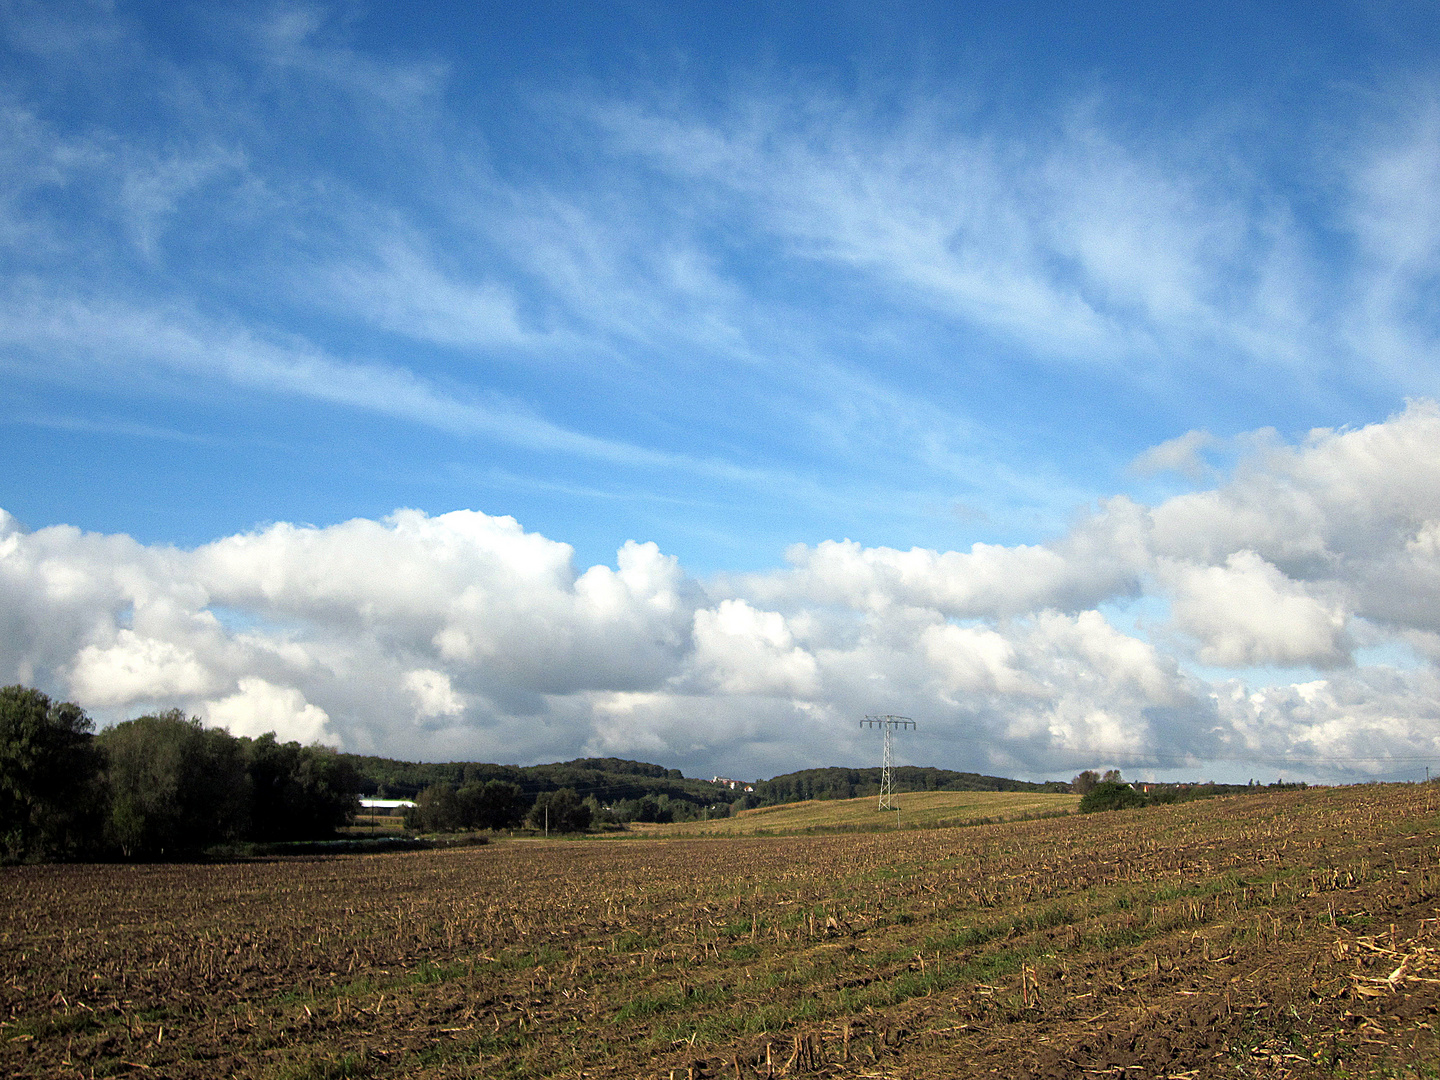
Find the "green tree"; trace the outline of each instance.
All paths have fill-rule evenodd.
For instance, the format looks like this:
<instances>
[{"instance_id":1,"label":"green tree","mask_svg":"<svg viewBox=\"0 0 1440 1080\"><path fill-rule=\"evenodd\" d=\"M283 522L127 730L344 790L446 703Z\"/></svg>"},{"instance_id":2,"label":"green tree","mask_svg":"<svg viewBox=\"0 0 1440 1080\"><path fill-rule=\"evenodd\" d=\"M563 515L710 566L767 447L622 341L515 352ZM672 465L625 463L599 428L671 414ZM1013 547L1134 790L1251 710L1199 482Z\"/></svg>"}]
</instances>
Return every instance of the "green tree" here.
<instances>
[{"instance_id":1,"label":"green tree","mask_svg":"<svg viewBox=\"0 0 1440 1080\"><path fill-rule=\"evenodd\" d=\"M118 725L101 733L97 740L104 751L110 799L106 830L107 839L127 857L152 857L195 852L209 845L239 839L248 834L251 796L245 745L222 730L206 730L197 718L186 719L178 709L155 716L144 716Z\"/></svg>"},{"instance_id":2,"label":"green tree","mask_svg":"<svg viewBox=\"0 0 1440 1080\"><path fill-rule=\"evenodd\" d=\"M91 734L92 722L75 703L55 702L38 690L17 685L0 688L0 856L7 860L65 858L87 853L97 847L103 813L103 799L100 781L101 759Z\"/></svg>"},{"instance_id":3,"label":"green tree","mask_svg":"<svg viewBox=\"0 0 1440 1080\"><path fill-rule=\"evenodd\" d=\"M352 820L358 807L359 779L350 763L324 746L303 746L297 742L279 743L273 731L249 743L247 764L251 795L249 836L261 840L290 840L317 839L333 836L336 830Z\"/></svg>"},{"instance_id":4,"label":"green tree","mask_svg":"<svg viewBox=\"0 0 1440 1080\"><path fill-rule=\"evenodd\" d=\"M644 823L671 823L674 819L673 810L667 799L646 795L638 801L634 813L633 820Z\"/></svg>"},{"instance_id":5,"label":"green tree","mask_svg":"<svg viewBox=\"0 0 1440 1080\"><path fill-rule=\"evenodd\" d=\"M447 783L437 783L429 786L419 793L416 806L408 809L404 817L405 828L423 832L451 832L465 827L460 802L455 785Z\"/></svg>"},{"instance_id":6,"label":"green tree","mask_svg":"<svg viewBox=\"0 0 1440 1080\"><path fill-rule=\"evenodd\" d=\"M729 816L736 816L745 810L752 809L759 805L759 801L754 795L746 794L737 799L729 804Z\"/></svg>"},{"instance_id":7,"label":"green tree","mask_svg":"<svg viewBox=\"0 0 1440 1080\"><path fill-rule=\"evenodd\" d=\"M466 828L495 830L515 827L525 817L526 805L523 789L512 781L490 780L484 782L470 781L460 787L456 795L460 805L460 816Z\"/></svg>"},{"instance_id":8,"label":"green tree","mask_svg":"<svg viewBox=\"0 0 1440 1080\"><path fill-rule=\"evenodd\" d=\"M1085 770L1075 776L1071 783L1071 790L1074 794L1087 795L1101 780L1100 775L1093 770Z\"/></svg>"},{"instance_id":9,"label":"green tree","mask_svg":"<svg viewBox=\"0 0 1440 1080\"><path fill-rule=\"evenodd\" d=\"M572 832L583 831L590 826L591 818L591 809L572 788L564 788L551 792L541 792L525 819L530 828L546 829L550 832Z\"/></svg>"},{"instance_id":10,"label":"green tree","mask_svg":"<svg viewBox=\"0 0 1440 1080\"><path fill-rule=\"evenodd\" d=\"M1079 806L1080 812L1085 813L1107 810L1116 810L1144 805L1147 801L1145 796L1128 785L1117 781L1101 781L1082 797Z\"/></svg>"}]
</instances>

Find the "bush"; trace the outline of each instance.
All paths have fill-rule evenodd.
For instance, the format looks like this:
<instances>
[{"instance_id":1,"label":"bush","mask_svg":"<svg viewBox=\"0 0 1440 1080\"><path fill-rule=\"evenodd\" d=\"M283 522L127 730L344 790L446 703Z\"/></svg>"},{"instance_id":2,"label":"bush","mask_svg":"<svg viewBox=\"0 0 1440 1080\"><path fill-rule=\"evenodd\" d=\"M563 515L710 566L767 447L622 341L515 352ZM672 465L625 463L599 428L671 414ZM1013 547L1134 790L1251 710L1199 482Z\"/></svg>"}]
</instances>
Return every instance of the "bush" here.
<instances>
[{"instance_id":1,"label":"bush","mask_svg":"<svg viewBox=\"0 0 1440 1080\"><path fill-rule=\"evenodd\" d=\"M1093 787L1080 799L1079 810L1083 813L1130 808L1144 805L1147 801L1145 796L1126 784L1113 781L1101 781Z\"/></svg>"}]
</instances>

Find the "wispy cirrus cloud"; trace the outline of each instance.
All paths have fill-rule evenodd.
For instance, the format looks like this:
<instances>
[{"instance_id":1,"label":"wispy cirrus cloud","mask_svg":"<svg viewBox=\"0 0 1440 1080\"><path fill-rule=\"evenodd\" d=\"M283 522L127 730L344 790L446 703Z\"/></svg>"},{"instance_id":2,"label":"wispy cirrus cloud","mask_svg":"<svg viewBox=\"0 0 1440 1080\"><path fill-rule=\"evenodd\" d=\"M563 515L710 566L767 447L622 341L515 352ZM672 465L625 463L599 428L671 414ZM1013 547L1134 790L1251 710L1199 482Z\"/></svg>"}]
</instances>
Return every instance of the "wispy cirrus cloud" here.
<instances>
[{"instance_id":1,"label":"wispy cirrus cloud","mask_svg":"<svg viewBox=\"0 0 1440 1080\"><path fill-rule=\"evenodd\" d=\"M32 296L30 303L0 314L0 344L50 367L63 358L83 370L103 356L112 374L119 365L179 372L267 393L298 396L374 414L390 416L461 435L479 435L532 450L571 455L639 467L681 469L749 483L774 481L760 473L581 434L548 422L515 403L484 394L451 395L409 369L388 363L339 360L304 340L267 341L244 327L220 325L182 308L143 308L104 300L87 302L71 297ZM28 368L27 362L11 360L12 368Z\"/></svg>"},{"instance_id":2,"label":"wispy cirrus cloud","mask_svg":"<svg viewBox=\"0 0 1440 1080\"><path fill-rule=\"evenodd\" d=\"M527 726L526 754L577 746L728 753L730 728L787 756L851 706L908 695L1005 761L1039 769L1092 745L1133 754L1362 746L1343 711L1373 688L1372 726L1414 746L1429 685L1415 668L1371 671L1364 649L1440 656L1433 606L1436 546L1433 304L1440 236L1440 82L1379 72L1370 96L1318 88L1314 111L1271 118L1242 98L1149 111L1130 86L1050 91L1023 105L973 80L844 83L811 69L696 77L662 64L609 81L556 75L496 88L438 37L378 46L366 13L303 5L183 13L162 32L129 9L11 4L0 78L0 395L33 435L153 437L174 431L174 404L196 404L193 439L292 440L293 459L335 434L323 479L332 521L362 513L361 526L243 532L265 509L225 510L191 532L292 565L306 557L359 571L260 590L254 565L200 574L201 555L126 542L124 521L95 538L41 529L3 542L56 557L22 565L16 673L42 672L111 709L130 707L136 686L214 717L281 716L359 746L462 746L468 732ZM763 570L694 579L640 542L612 576L575 572L567 544L492 525L526 497L537 527L599 555L665 534ZM417 614L364 584L403 564L428 606ZM13 493L67 488L35 455L10 472ZM1280 672L1258 704L1214 673L1255 666ZM253 633L209 621L205 596L258 611ZM386 464L343 492L338 477L357 442ZM1146 632L1116 629L1104 616L1131 604L1159 611ZM445 562L458 544L483 588L452 609L468 578ZM263 489L266 469L235 452L221 466ZM409 505L434 513L375 522L381 508ZM482 521L441 511L479 504L498 512ZM385 727L384 710L415 719L402 734ZM540 639L542 671L514 643ZM35 612L75 602L49 629ZM516 640L488 637L493 616Z\"/></svg>"},{"instance_id":3,"label":"wispy cirrus cloud","mask_svg":"<svg viewBox=\"0 0 1440 1080\"><path fill-rule=\"evenodd\" d=\"M1058 358L1118 360L1153 351L1156 338L1183 339L1190 345L1220 337L1230 344L1237 315L1256 314L1233 289L1237 268L1269 253L1244 197L1190 161L1180 162L1111 133L1087 110L1038 122L1023 140L979 129L922 98L902 115L862 115L828 101L779 95L742 101L711 121L624 101L593 109L591 116L623 152L740 200L730 210L751 215L798 259L853 268L892 286L896 303L921 302Z\"/></svg>"},{"instance_id":4,"label":"wispy cirrus cloud","mask_svg":"<svg viewBox=\"0 0 1440 1080\"><path fill-rule=\"evenodd\" d=\"M896 306L923 306L1025 348L1034 362L1075 360L1160 368L1172 380L1203 354L1304 378L1370 381L1375 358L1429 355L1427 320L1406 300L1433 269L1437 147L1434 86L1420 84L1415 116L1357 112L1347 138L1349 183L1336 187L1319 171L1295 184L1263 171L1235 139L1197 119L1192 130L1145 134L1121 128L1094 102L1040 114L1021 132L992 129L920 92L908 104L873 113L802 91L756 91L704 113L645 98L576 105L616 148L681 188L696 184L725 212L759 230L802 265L843 270L882 285ZM1311 199L1318 186L1333 199L1318 231Z\"/></svg>"}]
</instances>

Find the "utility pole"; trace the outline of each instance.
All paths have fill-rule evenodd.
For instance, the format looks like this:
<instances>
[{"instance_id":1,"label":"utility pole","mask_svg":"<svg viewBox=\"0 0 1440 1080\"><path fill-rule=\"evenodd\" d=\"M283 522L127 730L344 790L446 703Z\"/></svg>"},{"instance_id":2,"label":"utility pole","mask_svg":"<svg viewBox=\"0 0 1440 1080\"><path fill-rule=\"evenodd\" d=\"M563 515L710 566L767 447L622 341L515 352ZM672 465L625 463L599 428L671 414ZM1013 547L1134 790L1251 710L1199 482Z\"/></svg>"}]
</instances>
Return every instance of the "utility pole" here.
<instances>
[{"instance_id":1,"label":"utility pole","mask_svg":"<svg viewBox=\"0 0 1440 1080\"><path fill-rule=\"evenodd\" d=\"M918 725L911 719L903 716L885 715L868 715L860 723L860 727L881 728L883 733L883 761L878 810L898 809L892 802L893 791L892 768L892 738L894 730L907 728L914 729Z\"/></svg>"}]
</instances>

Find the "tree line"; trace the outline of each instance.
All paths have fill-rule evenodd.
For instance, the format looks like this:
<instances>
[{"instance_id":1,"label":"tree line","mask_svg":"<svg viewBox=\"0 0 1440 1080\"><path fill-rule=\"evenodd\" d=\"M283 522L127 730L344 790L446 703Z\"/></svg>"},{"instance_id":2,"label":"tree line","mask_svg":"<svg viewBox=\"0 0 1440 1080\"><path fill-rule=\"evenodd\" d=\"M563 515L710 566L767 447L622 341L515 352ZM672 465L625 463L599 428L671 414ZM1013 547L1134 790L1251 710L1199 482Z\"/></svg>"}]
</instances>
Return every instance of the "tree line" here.
<instances>
[{"instance_id":1,"label":"tree line","mask_svg":"<svg viewBox=\"0 0 1440 1080\"><path fill-rule=\"evenodd\" d=\"M457 792L462 787L494 781L514 784L524 792L527 806L542 793L570 788L583 798L593 795L599 806L613 806L650 797L676 804L688 803L695 813L716 804L728 804L736 795L705 780L684 777L680 770L648 763L615 758L583 758L565 762L524 766L474 762L409 762L379 757L342 754L361 777L361 795L418 800L426 789L443 785Z\"/></svg>"},{"instance_id":2,"label":"tree line","mask_svg":"<svg viewBox=\"0 0 1440 1080\"><path fill-rule=\"evenodd\" d=\"M93 723L75 703L52 701L43 691L16 685L0 689L0 858L8 862L90 858L179 858L215 845L238 842L321 839L352 820L358 805L359 777L348 763L328 748L279 742L273 732L254 739L233 736L174 710L129 720L95 734Z\"/></svg>"},{"instance_id":3,"label":"tree line","mask_svg":"<svg viewBox=\"0 0 1440 1080\"><path fill-rule=\"evenodd\" d=\"M1200 783L1142 781L1138 784L1125 782L1119 769L1109 769L1102 776L1093 770L1085 770L1075 776L1070 785L1071 791L1082 796L1078 809L1084 813L1180 803L1230 794L1305 789L1306 783L1287 783L1283 781L1263 786L1252 780L1247 784L1218 784L1212 781Z\"/></svg>"},{"instance_id":4,"label":"tree line","mask_svg":"<svg viewBox=\"0 0 1440 1080\"><path fill-rule=\"evenodd\" d=\"M405 814L406 827L425 832L532 827L553 831L571 831L637 822L685 822L731 815L745 809L812 799L843 799L878 794L882 769L816 768L755 781L750 792L684 776L678 769L615 758L593 758L524 767L471 762L417 763L381 758L342 755L355 764L365 794L416 799L418 804ZM1070 784L1054 781L1038 783L930 767L901 766L892 770L894 791L1069 791Z\"/></svg>"},{"instance_id":5,"label":"tree line","mask_svg":"<svg viewBox=\"0 0 1440 1080\"><path fill-rule=\"evenodd\" d=\"M676 822L725 816L753 807L813 799L841 799L872 795L879 791L881 769L818 768L755 781L752 792L716 785L659 765L613 758L591 758L527 767L478 763L420 763L336 753L324 747L279 742L273 732L253 740L210 728L176 710L130 720L95 734L92 722L78 706L23 686L0 688L0 861L122 857L147 858L182 856L227 842L323 839L354 819L359 794L415 798L405 826L423 832L530 828L562 833L631 822ZM1070 782L1038 783L925 767L904 766L893 769L894 791L1071 791L1089 797L1082 810L1184 800L1259 786L1150 784L1143 793L1122 782L1119 771L1083 771Z\"/></svg>"},{"instance_id":6,"label":"tree line","mask_svg":"<svg viewBox=\"0 0 1440 1080\"><path fill-rule=\"evenodd\" d=\"M730 815L738 805L722 801L703 806L662 793L604 803L593 793L583 795L569 787L540 792L532 798L516 783L499 780L472 780L461 784L435 783L420 792L415 806L405 811L405 828L423 832L451 832L465 830L499 830L524 826L538 831L567 833L634 822L663 823L691 821Z\"/></svg>"},{"instance_id":7,"label":"tree line","mask_svg":"<svg viewBox=\"0 0 1440 1080\"><path fill-rule=\"evenodd\" d=\"M878 794L883 770L879 767L855 769L829 767L803 770L756 782L747 802L752 806L767 806L812 799L847 799ZM891 769L894 792L926 791L1067 791L1069 786L1061 782L1038 783L930 767L900 766Z\"/></svg>"}]
</instances>

